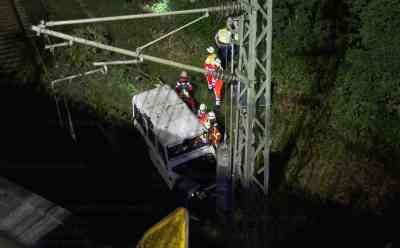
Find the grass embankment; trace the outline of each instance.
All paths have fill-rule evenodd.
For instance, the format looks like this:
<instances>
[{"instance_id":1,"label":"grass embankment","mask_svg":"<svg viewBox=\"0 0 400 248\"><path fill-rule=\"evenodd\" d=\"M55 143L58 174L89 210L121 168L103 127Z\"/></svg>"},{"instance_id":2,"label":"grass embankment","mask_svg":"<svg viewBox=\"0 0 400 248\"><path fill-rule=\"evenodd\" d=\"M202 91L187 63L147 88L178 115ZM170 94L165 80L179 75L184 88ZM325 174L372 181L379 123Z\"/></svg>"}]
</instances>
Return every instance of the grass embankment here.
<instances>
[{"instance_id":1,"label":"grass embankment","mask_svg":"<svg viewBox=\"0 0 400 248\"><path fill-rule=\"evenodd\" d=\"M101 116L115 120L129 121L131 112L130 100L132 95L155 86L161 80L166 83L174 86L181 70L176 68L148 62L142 64L133 65L109 66L109 72L105 76L100 74L74 80L66 88L67 82L59 88L77 102L89 104ZM200 14L179 16L150 18L101 23L90 25L85 24L62 27L56 29L84 37L134 51L138 47L145 44L182 25L200 16ZM196 66L201 67L206 55L206 47L214 45L213 34L219 27L215 22L215 17L209 17L143 50L143 53L158 57ZM50 20L61 20L94 17L111 16L142 13L146 12L143 7L142 1L131 1L119 0L111 2L104 0L76 0L72 1L62 0L54 4L50 2ZM53 64L49 66L51 72L47 80L52 80L59 77L93 69L92 62L103 61L133 59L96 49L77 45L70 48L64 48L57 50L53 59ZM214 103L214 96L207 91L206 82L202 75L189 72L190 79L194 87L193 97L199 102L206 102L210 109ZM171 10L177 10L203 7L212 5L212 1L195 4L179 0L171 0Z\"/></svg>"},{"instance_id":2,"label":"grass embankment","mask_svg":"<svg viewBox=\"0 0 400 248\"><path fill-rule=\"evenodd\" d=\"M369 159L365 152L345 135L355 122L344 118L339 111L347 111L345 104L340 104L347 96L341 93L340 88L343 83L343 71L352 71L344 63L346 50L350 48L346 42L353 31L345 21L346 10L342 11L341 6L332 7L326 6L318 1L313 1L315 6L311 9L306 2L304 8L292 8L291 4L277 3L274 10L274 37L272 65L273 87L273 134L271 179L275 187L284 183L325 200L333 200L342 204L377 211L385 207L395 184L393 178L379 161ZM146 62L140 65L109 67L110 71L106 76L96 75L71 82L65 92L78 102L88 104L104 118L115 119L129 122L131 109L130 100L132 95L148 88L153 88L159 77L169 84L175 84L181 70L167 66ZM88 36L95 36L106 43L132 50L198 17L196 15L180 16L131 20L90 25L69 26L66 31ZM206 47L214 44L213 35L220 26L215 17L210 17L144 50L147 54L197 66L201 66L204 60ZM80 0L80 4L75 1L61 0L50 4L51 20L85 18L89 15L98 16L107 16L137 13L144 13L143 6L136 1L114 0L111 5L108 0ZM56 51L56 56L51 66L51 79L87 70L92 67L89 63L99 60L119 60L124 58L94 49L90 50L81 46L75 46L71 49L61 49ZM206 88L206 83L201 75L190 73L196 100L213 105L213 98ZM194 4L181 0L171 0L174 9L187 9L215 5L214 1L198 1ZM360 105L350 103L349 108ZM334 8L325 13L324 8ZM84 26L89 28L82 32Z\"/></svg>"},{"instance_id":3,"label":"grass embankment","mask_svg":"<svg viewBox=\"0 0 400 248\"><path fill-rule=\"evenodd\" d=\"M273 132L272 157L273 187L279 187L283 190L287 190L287 187L300 190L314 200L318 199L322 202L334 202L357 209L379 213L387 207L397 184L393 176L386 171L381 163L358 158L353 154L355 147L350 147L341 133L334 129L335 118L341 118L333 114L337 98L335 91L337 58L333 56L321 56L307 59L293 57L275 52L273 60L274 76L276 83L273 108ZM318 87L324 85L323 90ZM280 47L277 43L275 47Z\"/></svg>"},{"instance_id":4,"label":"grass embankment","mask_svg":"<svg viewBox=\"0 0 400 248\"><path fill-rule=\"evenodd\" d=\"M363 41L357 33L361 25L368 27L366 23L359 23L359 12L352 13L351 4L329 5L330 1L316 1L312 4L294 0L293 3L283 2L275 4L274 15L274 37L272 65L274 93L273 98L273 133L271 178L275 192L279 192L279 186L284 191L288 188L297 189L312 198L325 202L332 201L347 207L381 214L389 207L391 202L399 192L399 184L396 180L396 173L390 170L396 164L375 156L379 147L396 147L392 144L381 142L377 137L389 139L391 137L372 133L378 124L392 123L387 121L376 121L376 115L381 114L384 119L386 111L382 106L383 99L389 99L389 92L393 92L385 81L379 80L383 70L378 70L373 81L368 83L358 72L360 66L373 60L366 60L361 63L348 55L358 49L352 42L355 38L361 45ZM374 100L376 90L371 90L376 83L388 97L380 97L378 102ZM375 47L363 51L373 58ZM388 148L385 155L389 158L394 156ZM395 130L394 126L387 125L386 130ZM367 74L369 70L364 70L361 75ZM375 110L379 108L383 109L378 114ZM371 85L364 90L363 85ZM380 51L384 46L375 49Z\"/></svg>"}]
</instances>

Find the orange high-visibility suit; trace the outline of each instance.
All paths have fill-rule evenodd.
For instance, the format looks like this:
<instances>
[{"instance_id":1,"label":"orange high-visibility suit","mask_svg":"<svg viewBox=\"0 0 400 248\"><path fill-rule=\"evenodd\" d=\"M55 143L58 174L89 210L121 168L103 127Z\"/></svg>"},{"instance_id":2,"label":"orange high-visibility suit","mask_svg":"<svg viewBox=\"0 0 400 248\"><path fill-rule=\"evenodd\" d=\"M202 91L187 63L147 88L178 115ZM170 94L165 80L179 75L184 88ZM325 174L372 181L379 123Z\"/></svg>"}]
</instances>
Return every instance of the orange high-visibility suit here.
<instances>
[{"instance_id":1,"label":"orange high-visibility suit","mask_svg":"<svg viewBox=\"0 0 400 248\"><path fill-rule=\"evenodd\" d=\"M222 97L222 93L224 82L223 80L217 79L215 82L214 91L216 99L216 105L219 106L220 104L221 99Z\"/></svg>"},{"instance_id":2,"label":"orange high-visibility suit","mask_svg":"<svg viewBox=\"0 0 400 248\"><path fill-rule=\"evenodd\" d=\"M212 90L212 89L214 86L215 80L212 74L217 68L217 66L215 63L216 58L217 58L216 54L213 53L208 55L204 63L203 67L208 73L207 72L207 77L208 89Z\"/></svg>"},{"instance_id":3,"label":"orange high-visibility suit","mask_svg":"<svg viewBox=\"0 0 400 248\"><path fill-rule=\"evenodd\" d=\"M198 118L201 124L204 125L206 125L204 124L208 121L208 117L207 112L203 111L205 112L200 112L199 110L198 117Z\"/></svg>"},{"instance_id":4,"label":"orange high-visibility suit","mask_svg":"<svg viewBox=\"0 0 400 248\"><path fill-rule=\"evenodd\" d=\"M209 132L209 140L210 144L215 145L216 145L220 144L222 136L218 128L214 126L214 127L211 128Z\"/></svg>"},{"instance_id":5,"label":"orange high-visibility suit","mask_svg":"<svg viewBox=\"0 0 400 248\"><path fill-rule=\"evenodd\" d=\"M217 65L213 64L205 64L204 67L205 70L207 70L207 79L208 89L211 90L214 88L216 80L215 79L213 75L213 74L216 70L217 69Z\"/></svg>"}]
</instances>

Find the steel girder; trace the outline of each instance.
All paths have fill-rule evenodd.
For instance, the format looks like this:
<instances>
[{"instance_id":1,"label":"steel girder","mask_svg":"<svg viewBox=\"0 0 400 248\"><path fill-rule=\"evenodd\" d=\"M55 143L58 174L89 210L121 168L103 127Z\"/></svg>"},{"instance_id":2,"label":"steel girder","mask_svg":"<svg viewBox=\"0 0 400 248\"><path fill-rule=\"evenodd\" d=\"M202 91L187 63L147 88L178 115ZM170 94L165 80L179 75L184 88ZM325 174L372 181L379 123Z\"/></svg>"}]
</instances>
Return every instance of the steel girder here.
<instances>
[{"instance_id":1,"label":"steel girder","mask_svg":"<svg viewBox=\"0 0 400 248\"><path fill-rule=\"evenodd\" d=\"M266 230L266 212L269 177L269 159L271 139L270 129L271 81L272 2L273 0L239 0L244 14L240 18L240 39L239 62L236 74L241 76L239 82L231 85L233 109L230 120L230 132L231 136L229 140L230 163L233 171L234 193L234 209L242 209L243 213L242 219L235 223L236 230L234 235L238 236L235 242L242 243L238 246L253 247L265 247L267 243ZM259 177L257 171L264 171L263 177Z\"/></svg>"},{"instance_id":2,"label":"steel girder","mask_svg":"<svg viewBox=\"0 0 400 248\"><path fill-rule=\"evenodd\" d=\"M235 112L231 118L231 128L233 131L233 136L230 140L231 152L231 161L234 168L234 174L243 187L249 188L251 184L259 186L266 195L268 191L269 161L269 156L271 140L270 129L271 81L271 49L272 23L272 0L268 0L260 4L261 0L240 0L245 12L240 18L240 39L239 64L236 72L245 77L237 83L239 84L232 85L234 106ZM257 179L257 170L264 172L263 180Z\"/></svg>"}]
</instances>

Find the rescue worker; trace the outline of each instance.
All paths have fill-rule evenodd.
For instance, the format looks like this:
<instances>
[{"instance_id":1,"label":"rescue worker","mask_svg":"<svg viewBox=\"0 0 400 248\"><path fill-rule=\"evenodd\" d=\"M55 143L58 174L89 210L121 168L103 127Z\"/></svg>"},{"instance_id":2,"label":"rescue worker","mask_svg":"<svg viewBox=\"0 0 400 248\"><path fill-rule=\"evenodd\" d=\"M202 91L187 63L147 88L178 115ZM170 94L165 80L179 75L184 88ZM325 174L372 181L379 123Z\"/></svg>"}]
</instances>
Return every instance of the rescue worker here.
<instances>
[{"instance_id":1,"label":"rescue worker","mask_svg":"<svg viewBox=\"0 0 400 248\"><path fill-rule=\"evenodd\" d=\"M239 41L239 20L238 18L228 17L227 22L228 29L231 31L232 35L231 50L229 55L227 56L229 57L233 56L235 58L238 53L239 49L240 42Z\"/></svg>"},{"instance_id":2,"label":"rescue worker","mask_svg":"<svg viewBox=\"0 0 400 248\"><path fill-rule=\"evenodd\" d=\"M192 91L192 86L188 79L188 75L186 71L182 71L180 75L179 80L176 84L175 90L178 95L189 107L193 111L195 110L196 106L196 104L194 100L190 95L190 94Z\"/></svg>"},{"instance_id":3,"label":"rescue worker","mask_svg":"<svg viewBox=\"0 0 400 248\"><path fill-rule=\"evenodd\" d=\"M228 17L227 20L227 26L230 31L232 34L232 43L236 45L239 45L239 22L238 18Z\"/></svg>"},{"instance_id":4,"label":"rescue worker","mask_svg":"<svg viewBox=\"0 0 400 248\"><path fill-rule=\"evenodd\" d=\"M222 62L218 57L217 57L214 62L214 66L216 71L223 71Z\"/></svg>"},{"instance_id":5,"label":"rescue worker","mask_svg":"<svg viewBox=\"0 0 400 248\"><path fill-rule=\"evenodd\" d=\"M211 110L208 114L208 120L207 124L208 132L208 142L213 145L216 146L221 142L222 136L219 130L217 121L215 113L212 111Z\"/></svg>"},{"instance_id":6,"label":"rescue worker","mask_svg":"<svg viewBox=\"0 0 400 248\"><path fill-rule=\"evenodd\" d=\"M208 53L207 57L205 61L205 64L213 64L215 59L217 58L217 54L216 56L214 47L211 46L206 49Z\"/></svg>"},{"instance_id":7,"label":"rescue worker","mask_svg":"<svg viewBox=\"0 0 400 248\"><path fill-rule=\"evenodd\" d=\"M216 100L216 101L215 105L219 107L221 102L222 95L222 91L224 83L225 82L221 79L214 79L214 87L213 87ZM222 70L223 68L221 66L221 61L218 59L216 59L216 66L217 68Z\"/></svg>"},{"instance_id":8,"label":"rescue worker","mask_svg":"<svg viewBox=\"0 0 400 248\"><path fill-rule=\"evenodd\" d=\"M222 68L226 68L227 61L230 59L231 48L232 44L232 33L228 27L231 25L227 21L224 28L218 30L214 37L216 44L218 48L218 55L222 60Z\"/></svg>"},{"instance_id":9,"label":"rescue worker","mask_svg":"<svg viewBox=\"0 0 400 248\"><path fill-rule=\"evenodd\" d=\"M217 123L214 123L214 124L211 129L210 127L209 136L209 143L217 147L221 142L222 136L220 132L218 126L217 128Z\"/></svg>"},{"instance_id":10,"label":"rescue worker","mask_svg":"<svg viewBox=\"0 0 400 248\"><path fill-rule=\"evenodd\" d=\"M208 54L203 66L203 67L207 72L207 79L208 89L212 92L214 80L213 73L216 69L215 61L217 58L215 51L213 47L208 47L207 50Z\"/></svg>"},{"instance_id":11,"label":"rescue worker","mask_svg":"<svg viewBox=\"0 0 400 248\"><path fill-rule=\"evenodd\" d=\"M204 125L206 122L208 118L207 119L207 114L206 109L207 111L207 106L203 103L201 103L199 108L198 113L197 115L199 120L202 125Z\"/></svg>"},{"instance_id":12,"label":"rescue worker","mask_svg":"<svg viewBox=\"0 0 400 248\"><path fill-rule=\"evenodd\" d=\"M206 125L205 125L208 130L217 123L216 118L216 116L214 112L212 111L210 111L207 115L207 120Z\"/></svg>"},{"instance_id":13,"label":"rescue worker","mask_svg":"<svg viewBox=\"0 0 400 248\"><path fill-rule=\"evenodd\" d=\"M201 142L204 144L208 144L209 140L209 133L208 129L204 126L203 127L203 132L200 137Z\"/></svg>"},{"instance_id":14,"label":"rescue worker","mask_svg":"<svg viewBox=\"0 0 400 248\"><path fill-rule=\"evenodd\" d=\"M203 127L203 133L200 137L201 140L203 144L207 144L208 142L208 135L209 123L207 111L207 106L203 103L201 103L197 115L199 120Z\"/></svg>"},{"instance_id":15,"label":"rescue worker","mask_svg":"<svg viewBox=\"0 0 400 248\"><path fill-rule=\"evenodd\" d=\"M188 76L186 71L182 71L179 78L178 83L177 81L175 89L178 95L182 93L181 92L185 90L189 93L191 93L192 89L192 86L188 79Z\"/></svg>"}]
</instances>

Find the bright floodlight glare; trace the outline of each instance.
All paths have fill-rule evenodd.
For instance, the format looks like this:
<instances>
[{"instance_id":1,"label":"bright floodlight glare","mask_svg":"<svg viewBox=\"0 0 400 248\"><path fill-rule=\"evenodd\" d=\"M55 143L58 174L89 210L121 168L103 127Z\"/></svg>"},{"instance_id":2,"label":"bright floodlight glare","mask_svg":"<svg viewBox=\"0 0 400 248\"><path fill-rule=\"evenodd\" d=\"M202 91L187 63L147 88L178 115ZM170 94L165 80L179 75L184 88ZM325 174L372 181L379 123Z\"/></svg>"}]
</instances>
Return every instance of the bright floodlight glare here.
<instances>
[{"instance_id":1,"label":"bright floodlight glare","mask_svg":"<svg viewBox=\"0 0 400 248\"><path fill-rule=\"evenodd\" d=\"M161 13L171 11L170 3L169 0L160 0L160 1L151 5L146 5L145 4L144 9L155 13Z\"/></svg>"}]
</instances>

